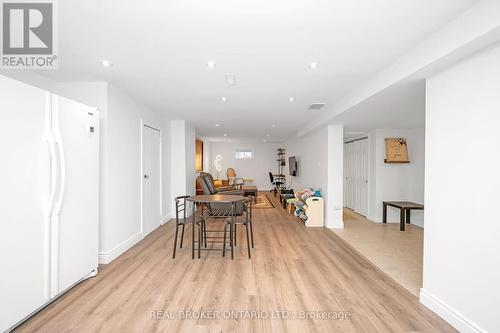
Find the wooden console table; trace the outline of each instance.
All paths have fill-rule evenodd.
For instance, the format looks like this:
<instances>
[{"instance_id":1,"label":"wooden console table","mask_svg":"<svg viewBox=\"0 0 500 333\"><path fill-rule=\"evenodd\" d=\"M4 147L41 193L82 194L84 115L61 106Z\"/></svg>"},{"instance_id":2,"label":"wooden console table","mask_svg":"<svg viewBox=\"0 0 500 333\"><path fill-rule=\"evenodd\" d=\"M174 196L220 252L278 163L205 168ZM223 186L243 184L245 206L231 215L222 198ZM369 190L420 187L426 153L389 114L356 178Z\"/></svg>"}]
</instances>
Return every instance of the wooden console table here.
<instances>
[{"instance_id":1,"label":"wooden console table","mask_svg":"<svg viewBox=\"0 0 500 333\"><path fill-rule=\"evenodd\" d=\"M410 218L411 210L423 210L424 206L420 204L415 203L406 201L383 201L383 223L387 223L387 206L389 206L400 209L400 230L405 232L405 219L406 223L410 223Z\"/></svg>"}]
</instances>

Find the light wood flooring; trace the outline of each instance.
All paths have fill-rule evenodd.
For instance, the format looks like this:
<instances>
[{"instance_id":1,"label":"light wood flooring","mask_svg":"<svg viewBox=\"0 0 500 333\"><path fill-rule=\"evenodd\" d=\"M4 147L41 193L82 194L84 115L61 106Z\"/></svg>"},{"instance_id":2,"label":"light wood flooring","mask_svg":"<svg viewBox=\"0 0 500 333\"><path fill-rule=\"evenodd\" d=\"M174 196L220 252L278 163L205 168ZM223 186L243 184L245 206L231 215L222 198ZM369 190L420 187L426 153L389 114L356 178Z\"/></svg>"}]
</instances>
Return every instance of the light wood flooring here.
<instances>
[{"instance_id":1,"label":"light wood flooring","mask_svg":"<svg viewBox=\"0 0 500 333\"><path fill-rule=\"evenodd\" d=\"M255 248L249 260L247 256L243 229L239 229L238 247L233 260L222 258L220 251L202 252L202 259L191 260L189 229L185 238L186 246L177 253L177 259L172 259L174 224L170 222L157 229L131 249L101 270L97 277L83 282L17 329L18 332L455 332L450 326L419 303L418 299L389 278L347 245L330 230L322 228L306 228L277 204L275 209L254 209ZM179 310L219 310L220 316L214 319L180 319ZM278 318L246 319L247 313L236 319L223 319L229 310L259 311L260 318L273 315ZM298 319L302 311L322 311L308 312L309 316L324 315L331 319ZM338 311L350 312L350 320L333 320ZM178 318L152 319L151 311L168 311L160 315Z\"/></svg>"},{"instance_id":2,"label":"light wood flooring","mask_svg":"<svg viewBox=\"0 0 500 333\"><path fill-rule=\"evenodd\" d=\"M417 226L410 224L406 224L406 231L402 232L399 229L399 223L386 223L388 224L375 223L354 212L349 209L344 209L344 228L332 230L337 234L358 252L369 260L388 275L417 297L422 286L423 254L423 229Z\"/></svg>"}]
</instances>

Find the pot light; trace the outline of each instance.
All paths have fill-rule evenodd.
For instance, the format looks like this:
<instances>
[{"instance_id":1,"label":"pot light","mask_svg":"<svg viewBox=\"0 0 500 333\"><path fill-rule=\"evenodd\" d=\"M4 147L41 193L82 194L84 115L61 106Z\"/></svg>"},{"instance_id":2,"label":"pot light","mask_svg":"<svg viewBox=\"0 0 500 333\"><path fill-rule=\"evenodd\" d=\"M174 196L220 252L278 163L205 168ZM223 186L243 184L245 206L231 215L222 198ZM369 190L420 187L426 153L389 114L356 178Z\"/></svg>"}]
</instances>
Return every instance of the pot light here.
<instances>
[{"instance_id":1,"label":"pot light","mask_svg":"<svg viewBox=\"0 0 500 333\"><path fill-rule=\"evenodd\" d=\"M221 101L223 102L227 102L228 100L228 98L226 97L221 97Z\"/></svg>"},{"instance_id":2,"label":"pot light","mask_svg":"<svg viewBox=\"0 0 500 333\"><path fill-rule=\"evenodd\" d=\"M267 137L271 136L269 135L271 134L266 134Z\"/></svg>"},{"instance_id":3,"label":"pot light","mask_svg":"<svg viewBox=\"0 0 500 333\"><path fill-rule=\"evenodd\" d=\"M221 125L219 124L215 124L216 127L219 127Z\"/></svg>"},{"instance_id":4,"label":"pot light","mask_svg":"<svg viewBox=\"0 0 500 333\"><path fill-rule=\"evenodd\" d=\"M276 125L274 124L270 126L273 128L276 128Z\"/></svg>"},{"instance_id":5,"label":"pot light","mask_svg":"<svg viewBox=\"0 0 500 333\"><path fill-rule=\"evenodd\" d=\"M264 139L263 142L266 143L268 141Z\"/></svg>"},{"instance_id":6,"label":"pot light","mask_svg":"<svg viewBox=\"0 0 500 333\"><path fill-rule=\"evenodd\" d=\"M224 137L227 137L227 133L224 133Z\"/></svg>"},{"instance_id":7,"label":"pot light","mask_svg":"<svg viewBox=\"0 0 500 333\"><path fill-rule=\"evenodd\" d=\"M311 69L315 69L320 65L316 62L311 62L309 65L309 66Z\"/></svg>"},{"instance_id":8,"label":"pot light","mask_svg":"<svg viewBox=\"0 0 500 333\"><path fill-rule=\"evenodd\" d=\"M210 68L214 68L216 67L216 63L213 61L208 61L207 63L207 67Z\"/></svg>"},{"instance_id":9,"label":"pot light","mask_svg":"<svg viewBox=\"0 0 500 333\"><path fill-rule=\"evenodd\" d=\"M101 65L104 67L111 67L114 65L108 60L101 60Z\"/></svg>"},{"instance_id":10,"label":"pot light","mask_svg":"<svg viewBox=\"0 0 500 333\"><path fill-rule=\"evenodd\" d=\"M289 100L289 102L294 102L295 101L295 97L291 97L287 100Z\"/></svg>"}]
</instances>

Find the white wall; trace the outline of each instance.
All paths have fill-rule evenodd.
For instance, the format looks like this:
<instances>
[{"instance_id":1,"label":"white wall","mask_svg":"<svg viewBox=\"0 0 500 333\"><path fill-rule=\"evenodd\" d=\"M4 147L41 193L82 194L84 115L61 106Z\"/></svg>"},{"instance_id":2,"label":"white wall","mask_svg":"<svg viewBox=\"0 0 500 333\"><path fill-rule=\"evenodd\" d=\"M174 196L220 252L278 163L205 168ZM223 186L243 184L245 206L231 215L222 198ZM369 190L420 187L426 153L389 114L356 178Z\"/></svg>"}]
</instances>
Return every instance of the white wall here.
<instances>
[{"instance_id":1,"label":"white wall","mask_svg":"<svg viewBox=\"0 0 500 333\"><path fill-rule=\"evenodd\" d=\"M100 244L100 258L103 263L109 262L126 249L142 238L141 229L141 184L142 180L141 169L142 158L141 153L141 120L145 123L162 131L162 138L168 138L165 127L165 121L160 115L145 107L114 86L108 85L108 104L105 148L106 162L102 178L102 182ZM163 189L163 201L169 201L168 194ZM169 145L167 140L162 146ZM162 185L165 185L165 178Z\"/></svg>"},{"instance_id":2,"label":"white wall","mask_svg":"<svg viewBox=\"0 0 500 333\"><path fill-rule=\"evenodd\" d=\"M178 196L191 195L195 193L195 133L195 129L192 124L184 120L174 120L170 122L171 137L170 147L171 159L170 163L171 190L171 202L172 212L175 213L174 209L175 205L172 199Z\"/></svg>"},{"instance_id":3,"label":"white wall","mask_svg":"<svg viewBox=\"0 0 500 333\"><path fill-rule=\"evenodd\" d=\"M222 171L218 173L219 179L227 179L226 174L227 168L231 167L235 169L238 178L249 178L253 179L253 183L259 190L268 190L272 188L269 177L269 171L277 173L276 149L281 147L281 144L263 143L242 143L220 142L210 142L212 163L210 163L210 172L216 179L217 173L213 164L213 161L217 155L221 155L222 159L221 163L222 167ZM235 159L235 150L238 148L245 148L253 149L254 155L254 159ZM287 153L287 157L292 156Z\"/></svg>"},{"instance_id":4,"label":"white wall","mask_svg":"<svg viewBox=\"0 0 500 333\"><path fill-rule=\"evenodd\" d=\"M424 204L425 160L425 129L421 128L414 129L378 129L370 132L368 136L369 144L369 171L368 206L368 218L373 221L378 222L382 222L382 201L409 201ZM386 157L385 138L394 138L402 137L407 139L410 164L393 164L383 162ZM423 227L423 211L411 211L411 217L412 223ZM399 223L399 210L394 208L388 207L388 222L395 222Z\"/></svg>"},{"instance_id":5,"label":"white wall","mask_svg":"<svg viewBox=\"0 0 500 333\"><path fill-rule=\"evenodd\" d=\"M296 137L287 141L285 145L287 156L295 156L297 163L297 177L287 177L292 179L292 187L296 191L307 187L317 188L321 188L322 192L326 193L328 182L327 183L328 149L328 127L325 126L311 133L301 137ZM289 175L287 162L286 174Z\"/></svg>"},{"instance_id":6,"label":"white wall","mask_svg":"<svg viewBox=\"0 0 500 333\"><path fill-rule=\"evenodd\" d=\"M298 168L297 177L292 177L292 186L296 191L307 187L320 188L325 202L325 226L331 228L343 228L343 222L342 216L343 198L343 130L342 126L334 125L328 125L306 135L301 137L297 137L287 141L285 145L287 150L287 156L295 156L298 164ZM285 171L288 175L288 166Z\"/></svg>"},{"instance_id":7,"label":"white wall","mask_svg":"<svg viewBox=\"0 0 500 333\"><path fill-rule=\"evenodd\" d=\"M194 126L190 123L186 121L185 132L186 158L186 193L193 196L196 192L196 183L195 185L196 177L195 165L196 143L196 130Z\"/></svg>"},{"instance_id":8,"label":"white wall","mask_svg":"<svg viewBox=\"0 0 500 333\"><path fill-rule=\"evenodd\" d=\"M500 174L500 138L498 134L500 123L500 48L497 43L496 48L485 50L427 79L426 148L425 216L423 287L421 291L421 302L432 309L462 332L498 332L500 328L500 317L498 313L500 270L499 260L500 246L500 222L496 208L499 204Z\"/></svg>"}]
</instances>

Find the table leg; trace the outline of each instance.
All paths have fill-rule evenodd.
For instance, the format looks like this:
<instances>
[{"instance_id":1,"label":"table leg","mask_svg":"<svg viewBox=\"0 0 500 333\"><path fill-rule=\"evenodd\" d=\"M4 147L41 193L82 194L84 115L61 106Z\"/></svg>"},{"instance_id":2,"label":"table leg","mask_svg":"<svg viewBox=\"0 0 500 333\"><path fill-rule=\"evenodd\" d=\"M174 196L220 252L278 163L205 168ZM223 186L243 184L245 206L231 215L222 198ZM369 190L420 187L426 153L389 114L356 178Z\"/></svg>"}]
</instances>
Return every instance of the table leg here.
<instances>
[{"instance_id":1,"label":"table leg","mask_svg":"<svg viewBox=\"0 0 500 333\"><path fill-rule=\"evenodd\" d=\"M400 209L400 231L405 231L405 209L401 208Z\"/></svg>"},{"instance_id":2,"label":"table leg","mask_svg":"<svg viewBox=\"0 0 500 333\"><path fill-rule=\"evenodd\" d=\"M406 209L406 223L410 224L410 217L411 211L410 209Z\"/></svg>"},{"instance_id":3,"label":"table leg","mask_svg":"<svg viewBox=\"0 0 500 333\"><path fill-rule=\"evenodd\" d=\"M192 206L193 204L192 221L192 259L194 259L195 253L195 228L196 224L195 219L195 204L193 201Z\"/></svg>"},{"instance_id":4,"label":"table leg","mask_svg":"<svg viewBox=\"0 0 500 333\"><path fill-rule=\"evenodd\" d=\"M233 236L234 225L235 219L234 221L235 213L235 203L232 203L232 210L230 226L230 236L231 254L231 258L233 261L234 257L234 234Z\"/></svg>"},{"instance_id":5,"label":"table leg","mask_svg":"<svg viewBox=\"0 0 500 333\"><path fill-rule=\"evenodd\" d=\"M383 223L386 223L387 221L387 205L384 201L383 206Z\"/></svg>"},{"instance_id":6,"label":"table leg","mask_svg":"<svg viewBox=\"0 0 500 333\"><path fill-rule=\"evenodd\" d=\"M198 240L197 245L198 243L198 258L201 258L201 254L202 238L203 226L202 228L202 223L200 220L200 224L198 228Z\"/></svg>"},{"instance_id":7,"label":"table leg","mask_svg":"<svg viewBox=\"0 0 500 333\"><path fill-rule=\"evenodd\" d=\"M250 209L249 214L249 218L250 230L251 240L252 248L254 248L253 230L252 223L252 206L250 203L249 211Z\"/></svg>"}]
</instances>

